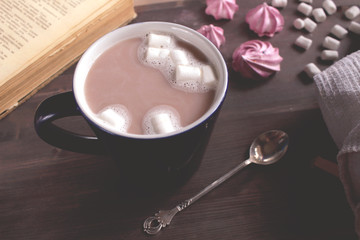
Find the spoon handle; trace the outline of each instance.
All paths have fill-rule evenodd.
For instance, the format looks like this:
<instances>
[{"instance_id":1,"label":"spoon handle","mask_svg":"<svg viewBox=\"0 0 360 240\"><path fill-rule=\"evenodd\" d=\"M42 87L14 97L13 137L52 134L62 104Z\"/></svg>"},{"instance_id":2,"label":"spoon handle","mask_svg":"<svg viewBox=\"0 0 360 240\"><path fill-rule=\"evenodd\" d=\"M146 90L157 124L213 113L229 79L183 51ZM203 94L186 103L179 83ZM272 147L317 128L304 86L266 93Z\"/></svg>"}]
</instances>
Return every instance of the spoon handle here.
<instances>
[{"instance_id":1,"label":"spoon handle","mask_svg":"<svg viewBox=\"0 0 360 240\"><path fill-rule=\"evenodd\" d=\"M190 201L190 204L189 205L193 203L208 193L221 184L227 180L239 171L251 163L252 162L248 159L242 162L234 168L227 173L222 176L206 187L197 194L188 200L186 201Z\"/></svg>"},{"instance_id":2,"label":"spoon handle","mask_svg":"<svg viewBox=\"0 0 360 240\"><path fill-rule=\"evenodd\" d=\"M152 235L157 234L161 229L161 228L165 227L170 224L173 217L179 212L183 210L208 193L221 184L227 180L239 171L251 163L251 159L247 159L241 163L224 175L206 187L197 194L190 199L186 200L179 204L174 208L170 210L162 210L155 214L155 216L152 216L146 219L143 225L145 232Z\"/></svg>"}]
</instances>

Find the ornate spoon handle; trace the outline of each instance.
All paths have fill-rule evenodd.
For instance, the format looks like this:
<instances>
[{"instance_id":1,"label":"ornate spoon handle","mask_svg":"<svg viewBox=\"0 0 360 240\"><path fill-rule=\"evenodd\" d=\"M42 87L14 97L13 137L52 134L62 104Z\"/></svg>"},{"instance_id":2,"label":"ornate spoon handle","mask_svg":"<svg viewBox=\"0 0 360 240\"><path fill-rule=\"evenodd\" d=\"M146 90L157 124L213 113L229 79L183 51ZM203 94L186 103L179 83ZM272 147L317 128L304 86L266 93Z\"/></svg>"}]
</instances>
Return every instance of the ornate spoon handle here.
<instances>
[{"instance_id":1,"label":"ornate spoon handle","mask_svg":"<svg viewBox=\"0 0 360 240\"><path fill-rule=\"evenodd\" d=\"M150 217L146 219L143 225L144 231L150 235L154 235L158 233L163 227L165 227L170 224L170 223L172 219L177 213L181 211L187 207L191 204L191 199L190 199L181 203L174 208L170 210L161 210L153 216Z\"/></svg>"},{"instance_id":2,"label":"ornate spoon handle","mask_svg":"<svg viewBox=\"0 0 360 240\"><path fill-rule=\"evenodd\" d=\"M170 210L161 210L153 216L146 219L143 225L144 231L150 235L154 235L158 233L162 228L170 224L173 217L179 212L183 210L202 197L218 186L222 183L227 180L240 170L242 169L252 162L248 159L241 163L233 169L221 177L205 188L193 197L179 204L174 208Z\"/></svg>"}]
</instances>

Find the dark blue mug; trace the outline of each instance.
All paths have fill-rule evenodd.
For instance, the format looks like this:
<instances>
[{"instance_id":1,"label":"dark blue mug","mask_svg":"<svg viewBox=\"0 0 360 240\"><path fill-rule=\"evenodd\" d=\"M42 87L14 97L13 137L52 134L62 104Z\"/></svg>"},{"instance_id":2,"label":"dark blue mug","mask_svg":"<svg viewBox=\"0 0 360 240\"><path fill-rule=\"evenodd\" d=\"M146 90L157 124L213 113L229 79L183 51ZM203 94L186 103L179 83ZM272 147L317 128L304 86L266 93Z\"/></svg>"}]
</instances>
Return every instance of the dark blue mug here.
<instances>
[{"instance_id":1,"label":"dark blue mug","mask_svg":"<svg viewBox=\"0 0 360 240\"><path fill-rule=\"evenodd\" d=\"M226 95L228 83L227 67L221 54L215 46L206 38L198 32L184 26L172 23L162 22L143 22L126 26L109 33L98 40L83 54L76 67L73 80L73 91L52 96L41 103L38 108L35 115L35 128L39 136L46 142L54 146L71 151L96 154L109 154L119 167L119 173L124 182L130 186L141 187L145 185L162 186L174 184L191 175L200 161L205 150L218 114ZM163 32L171 34L191 44L200 50L211 62L217 74L218 84L213 102L207 112L196 121L172 133L153 135L144 135L125 133L117 133L107 127L90 109L86 101L84 87L87 74L98 56L118 42L128 39L142 36L148 32ZM96 136L85 136L60 128L52 122L57 119L80 115L86 119Z\"/></svg>"}]
</instances>

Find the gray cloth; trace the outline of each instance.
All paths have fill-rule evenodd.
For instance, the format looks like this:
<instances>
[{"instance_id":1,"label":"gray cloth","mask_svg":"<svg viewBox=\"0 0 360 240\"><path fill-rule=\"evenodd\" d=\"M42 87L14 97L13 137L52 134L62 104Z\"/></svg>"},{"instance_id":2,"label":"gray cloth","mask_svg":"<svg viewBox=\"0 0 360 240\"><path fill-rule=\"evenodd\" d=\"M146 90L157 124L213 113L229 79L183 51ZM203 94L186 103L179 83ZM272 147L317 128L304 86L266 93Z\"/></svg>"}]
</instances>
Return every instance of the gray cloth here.
<instances>
[{"instance_id":1,"label":"gray cloth","mask_svg":"<svg viewBox=\"0 0 360 240\"><path fill-rule=\"evenodd\" d=\"M324 120L333 139L340 150L337 156L340 178L343 184L348 201L355 215L355 229L360 239L360 50L351 54L336 62L331 66L322 72L314 76L314 80L318 89L318 98L319 104Z\"/></svg>"}]
</instances>

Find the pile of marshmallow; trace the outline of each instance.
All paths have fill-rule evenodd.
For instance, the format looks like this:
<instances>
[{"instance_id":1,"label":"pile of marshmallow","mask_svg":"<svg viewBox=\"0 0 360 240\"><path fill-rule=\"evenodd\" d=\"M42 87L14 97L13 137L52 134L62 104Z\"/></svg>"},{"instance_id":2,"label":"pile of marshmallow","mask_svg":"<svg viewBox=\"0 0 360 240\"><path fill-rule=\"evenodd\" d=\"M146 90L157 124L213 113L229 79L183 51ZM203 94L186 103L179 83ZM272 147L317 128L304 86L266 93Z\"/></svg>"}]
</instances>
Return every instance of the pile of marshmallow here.
<instances>
[{"instance_id":1,"label":"pile of marshmallow","mask_svg":"<svg viewBox=\"0 0 360 240\"><path fill-rule=\"evenodd\" d=\"M179 88L189 92L197 92L216 88L217 83L217 79L212 67L211 66L200 62L193 57L190 52L183 49L176 48L173 42L175 37L168 35L153 33L149 33L147 39L147 43L144 61L151 66L158 69L163 72L164 75L168 77L171 83L175 84ZM168 74L175 71L175 78Z\"/></svg>"},{"instance_id":2,"label":"pile of marshmallow","mask_svg":"<svg viewBox=\"0 0 360 240\"><path fill-rule=\"evenodd\" d=\"M351 21L347 29L340 25L336 24L331 28L330 32L334 37L330 36L326 36L323 41L322 45L324 49L320 56L323 61L332 61L336 60L339 56L338 51L337 51L340 45L340 40L344 38L348 34L348 30L358 34L360 34L360 23L353 21L360 13L360 10L358 6L352 6L344 12L345 17ZM297 11L301 13L305 16L305 19L298 18L294 20L293 25L296 29L304 29L309 33L313 32L316 28L318 23L324 22L328 16L334 14L337 10L335 3L331 0L324 0L322 4L322 8L313 8L311 4L312 4L312 0L299 0L302 2L297 6ZM312 40L302 35L300 35L295 41L295 45L307 51L312 45ZM319 68L313 63L308 63L305 67L304 71L311 78L317 73L321 72ZM310 18L312 15L313 19Z\"/></svg>"}]
</instances>

